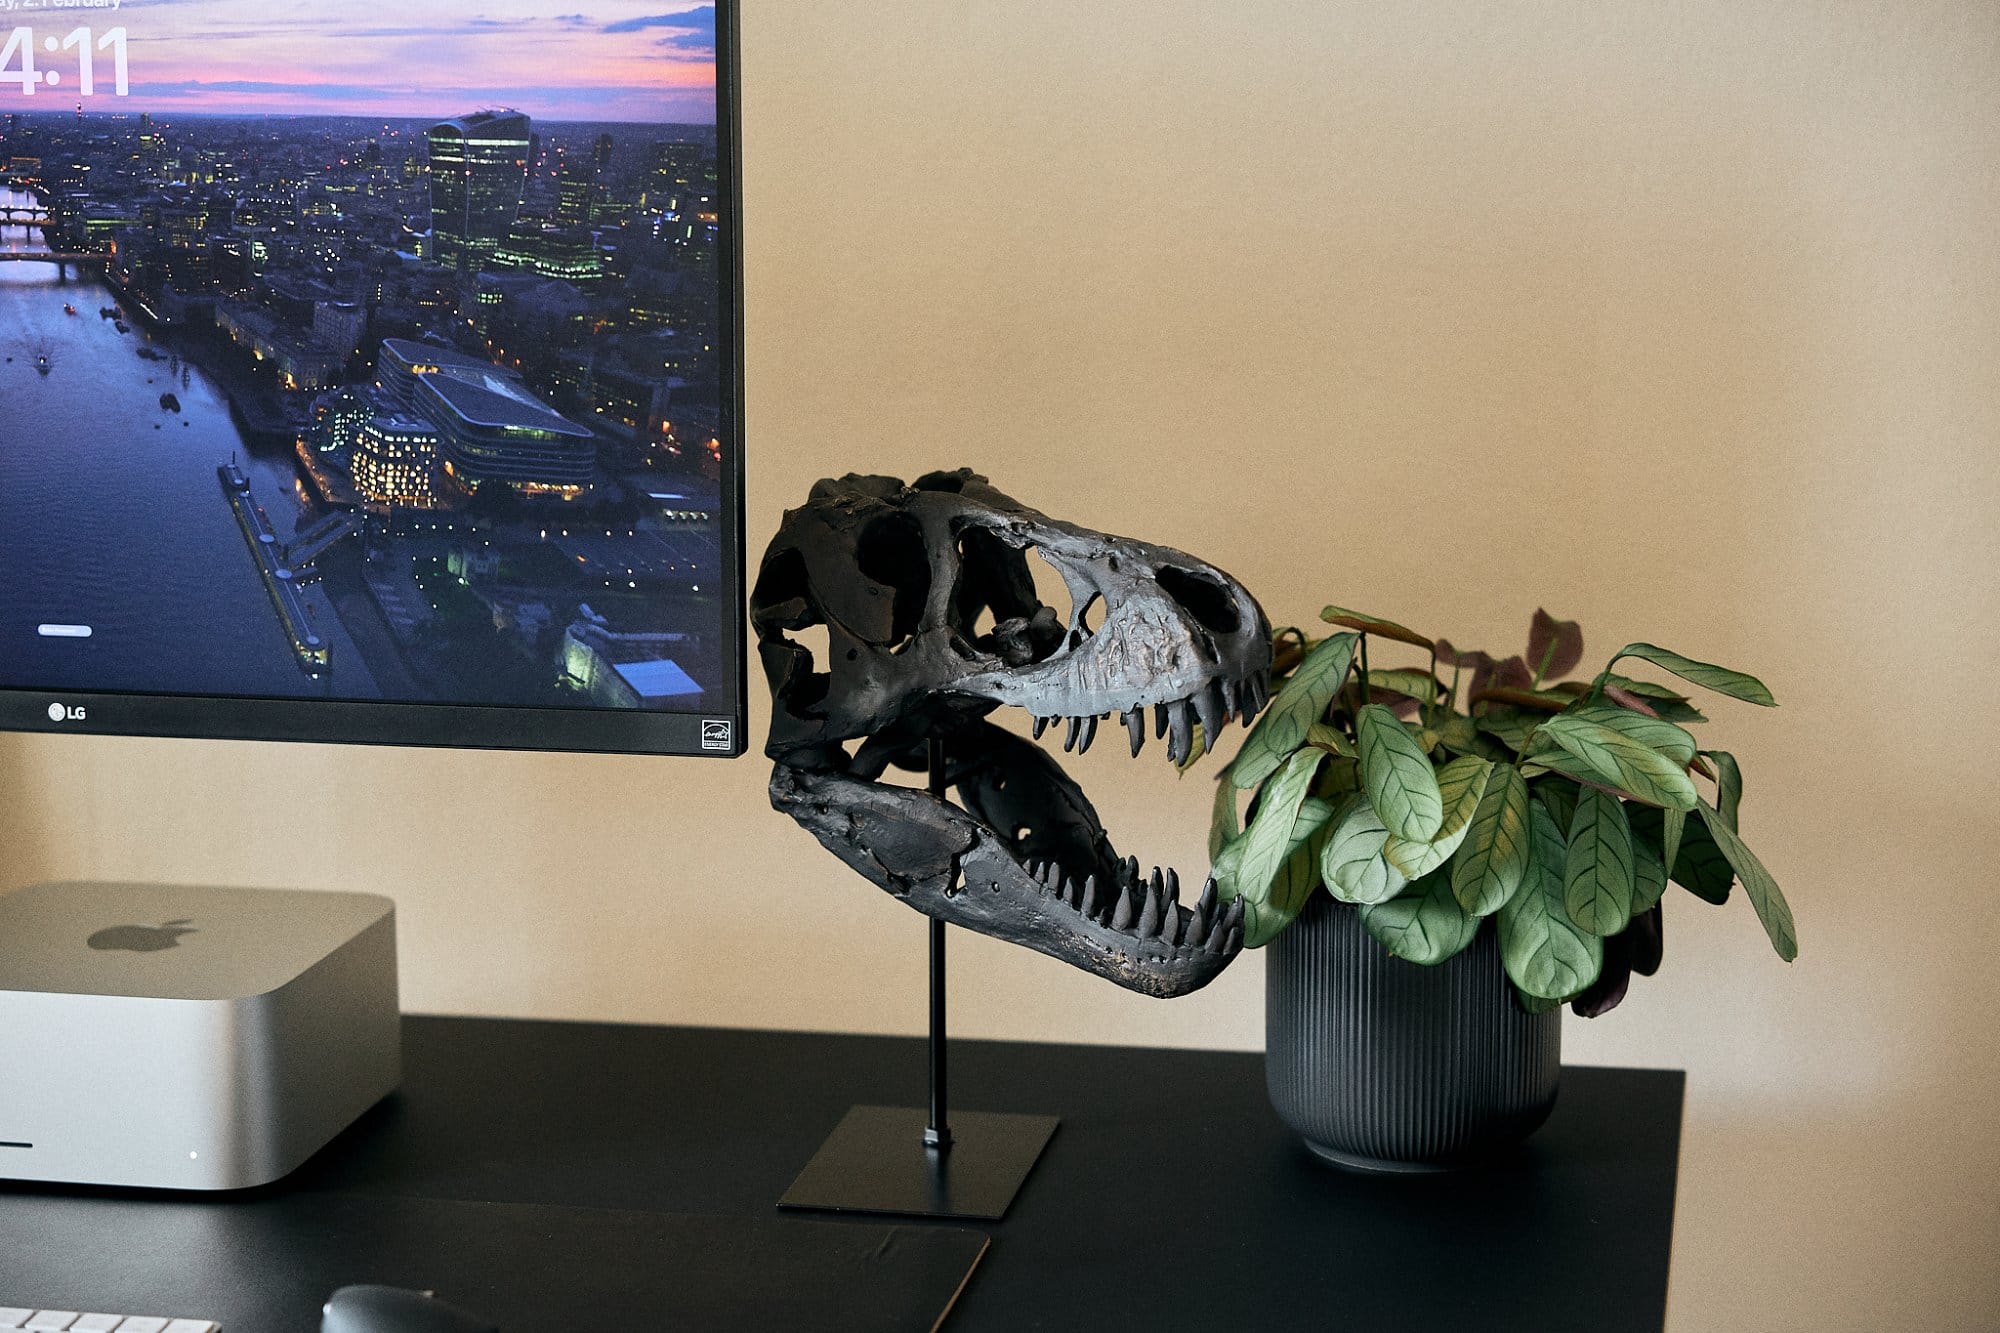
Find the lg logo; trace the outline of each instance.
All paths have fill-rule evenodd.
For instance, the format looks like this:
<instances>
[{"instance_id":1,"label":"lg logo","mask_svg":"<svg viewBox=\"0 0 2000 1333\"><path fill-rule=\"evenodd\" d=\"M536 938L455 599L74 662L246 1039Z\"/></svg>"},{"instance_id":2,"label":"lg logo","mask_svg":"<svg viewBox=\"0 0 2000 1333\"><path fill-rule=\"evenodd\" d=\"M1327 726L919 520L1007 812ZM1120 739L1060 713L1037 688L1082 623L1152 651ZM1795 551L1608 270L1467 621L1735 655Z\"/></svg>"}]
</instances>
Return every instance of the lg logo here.
<instances>
[{"instance_id":1,"label":"lg logo","mask_svg":"<svg viewBox=\"0 0 2000 1333\"><path fill-rule=\"evenodd\" d=\"M48 705L47 714L51 722L60 723L68 721L79 722L87 720L87 710L80 706L67 706L59 702L55 702Z\"/></svg>"}]
</instances>

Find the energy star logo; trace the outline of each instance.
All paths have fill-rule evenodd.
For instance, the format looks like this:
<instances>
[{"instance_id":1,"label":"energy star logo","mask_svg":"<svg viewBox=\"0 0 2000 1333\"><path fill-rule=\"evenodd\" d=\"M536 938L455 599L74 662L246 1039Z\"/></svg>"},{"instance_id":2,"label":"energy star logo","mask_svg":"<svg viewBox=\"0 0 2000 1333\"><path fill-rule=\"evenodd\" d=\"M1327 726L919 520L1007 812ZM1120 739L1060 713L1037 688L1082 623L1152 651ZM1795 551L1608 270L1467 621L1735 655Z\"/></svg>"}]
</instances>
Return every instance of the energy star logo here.
<instances>
[{"instance_id":1,"label":"energy star logo","mask_svg":"<svg viewBox=\"0 0 2000 1333\"><path fill-rule=\"evenodd\" d=\"M51 722L58 723L69 721L81 722L87 720L87 710L80 706L67 706L59 702L51 702L46 712Z\"/></svg>"},{"instance_id":2,"label":"energy star logo","mask_svg":"<svg viewBox=\"0 0 2000 1333\"><path fill-rule=\"evenodd\" d=\"M704 751L721 751L726 752L732 748L733 736L733 724L730 720L707 719L702 722L701 744Z\"/></svg>"}]
</instances>

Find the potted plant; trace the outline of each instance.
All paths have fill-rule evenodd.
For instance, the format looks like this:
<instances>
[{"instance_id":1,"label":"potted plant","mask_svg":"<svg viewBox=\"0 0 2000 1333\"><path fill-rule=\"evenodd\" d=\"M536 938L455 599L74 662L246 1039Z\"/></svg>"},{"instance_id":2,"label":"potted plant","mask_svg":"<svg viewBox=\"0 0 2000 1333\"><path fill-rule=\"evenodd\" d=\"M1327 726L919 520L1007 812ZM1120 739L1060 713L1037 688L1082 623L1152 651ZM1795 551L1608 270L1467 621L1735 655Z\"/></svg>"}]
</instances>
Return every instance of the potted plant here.
<instances>
[{"instance_id":1,"label":"potted plant","mask_svg":"<svg viewBox=\"0 0 2000 1333\"><path fill-rule=\"evenodd\" d=\"M1688 727L1705 720L1685 688L1622 673L1647 666L1732 699L1772 707L1773 696L1757 678L1643 643L1627 644L1591 679L1569 680L1584 651L1578 625L1535 613L1525 654L1496 660L1381 619L1329 606L1321 616L1335 631L1317 639L1296 628L1276 631L1272 702L1221 774L1209 846L1219 891L1242 902L1246 946L1273 946L1267 974L1267 1076L1275 1108L1320 1156L1346 1165L1393 1170L1437 1169L1484 1155L1531 1134L1552 1108L1559 1071L1560 1006L1594 1018L1621 1001L1633 972L1650 976L1662 958L1662 900L1672 882L1718 905L1739 881L1780 958L1796 956L1794 921L1776 882L1737 832L1742 772L1729 752L1701 748ZM1382 665L1384 651L1415 650L1416 665Z\"/></svg>"}]
</instances>

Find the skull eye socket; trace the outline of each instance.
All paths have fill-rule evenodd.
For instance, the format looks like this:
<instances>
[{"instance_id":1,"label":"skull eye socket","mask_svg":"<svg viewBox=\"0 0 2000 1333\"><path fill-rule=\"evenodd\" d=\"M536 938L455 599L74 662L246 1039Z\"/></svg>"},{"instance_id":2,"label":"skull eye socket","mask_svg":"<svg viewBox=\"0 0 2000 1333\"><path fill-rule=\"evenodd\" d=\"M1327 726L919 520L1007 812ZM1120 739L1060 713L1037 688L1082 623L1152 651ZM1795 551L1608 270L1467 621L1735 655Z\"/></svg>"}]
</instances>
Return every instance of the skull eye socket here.
<instances>
[{"instance_id":1,"label":"skull eye socket","mask_svg":"<svg viewBox=\"0 0 2000 1333\"><path fill-rule=\"evenodd\" d=\"M921 524L913 517L900 513L881 516L867 523L857 539L856 558L859 571L873 583L891 590L893 597L890 621L890 645L899 647L913 637L921 623L931 588L930 557Z\"/></svg>"},{"instance_id":2,"label":"skull eye socket","mask_svg":"<svg viewBox=\"0 0 2000 1333\"><path fill-rule=\"evenodd\" d=\"M1156 573L1156 581L1199 625L1213 633L1227 635L1236 633L1241 627L1241 616L1234 597L1220 581L1209 575L1172 566L1164 566Z\"/></svg>"},{"instance_id":3,"label":"skull eye socket","mask_svg":"<svg viewBox=\"0 0 2000 1333\"><path fill-rule=\"evenodd\" d=\"M958 579L953 592L953 606L959 633L952 638L952 648L968 660L997 657L1012 668L1047 661L1065 646L1072 608L1067 581L1032 542L1016 546L984 527L968 524L957 527Z\"/></svg>"},{"instance_id":4,"label":"skull eye socket","mask_svg":"<svg viewBox=\"0 0 2000 1333\"><path fill-rule=\"evenodd\" d=\"M813 669L830 655L831 643L824 621L813 604L804 557L796 548L768 555L752 595L761 656L777 705L797 718L823 717L823 704L831 685L831 674Z\"/></svg>"}]
</instances>

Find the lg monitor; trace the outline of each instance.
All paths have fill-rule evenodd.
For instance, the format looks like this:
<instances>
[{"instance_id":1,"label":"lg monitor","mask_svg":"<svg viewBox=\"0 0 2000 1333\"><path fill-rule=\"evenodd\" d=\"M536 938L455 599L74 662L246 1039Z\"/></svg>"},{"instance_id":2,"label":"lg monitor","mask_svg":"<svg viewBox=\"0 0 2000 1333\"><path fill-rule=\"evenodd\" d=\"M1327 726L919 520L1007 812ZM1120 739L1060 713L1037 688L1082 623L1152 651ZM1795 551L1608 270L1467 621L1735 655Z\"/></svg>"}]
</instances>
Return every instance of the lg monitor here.
<instances>
[{"instance_id":1,"label":"lg monitor","mask_svg":"<svg viewBox=\"0 0 2000 1333\"><path fill-rule=\"evenodd\" d=\"M0 727L17 730L734 755L745 733L738 164L732 5L603 3L572 14L522 0L437 0L400 9L270 5L262 0L126 0L114 5L18 7L0 20Z\"/></svg>"}]
</instances>

